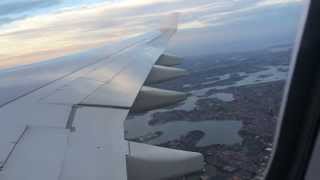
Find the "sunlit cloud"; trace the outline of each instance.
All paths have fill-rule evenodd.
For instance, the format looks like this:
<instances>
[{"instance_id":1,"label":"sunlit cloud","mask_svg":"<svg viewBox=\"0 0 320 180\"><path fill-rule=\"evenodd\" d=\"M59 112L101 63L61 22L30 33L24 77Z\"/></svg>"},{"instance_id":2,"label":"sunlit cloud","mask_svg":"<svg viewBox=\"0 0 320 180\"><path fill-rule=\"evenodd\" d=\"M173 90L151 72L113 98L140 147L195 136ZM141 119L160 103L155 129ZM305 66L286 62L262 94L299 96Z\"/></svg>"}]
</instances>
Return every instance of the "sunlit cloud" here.
<instances>
[{"instance_id":1,"label":"sunlit cloud","mask_svg":"<svg viewBox=\"0 0 320 180\"><path fill-rule=\"evenodd\" d=\"M114 5L120 7L133 7L149 5L160 3L171 3L175 1L178 2L183 2L183 0L124 0L119 2L118 3Z\"/></svg>"},{"instance_id":2,"label":"sunlit cloud","mask_svg":"<svg viewBox=\"0 0 320 180\"><path fill-rule=\"evenodd\" d=\"M286 4L293 3L301 2L303 0L265 0L260 2L257 4L264 6L275 5L279 5L283 4L282 5Z\"/></svg>"},{"instance_id":3,"label":"sunlit cloud","mask_svg":"<svg viewBox=\"0 0 320 180\"><path fill-rule=\"evenodd\" d=\"M60 3L60 0L10 0L12 1L6 0L2 0L0 3L0 15L10 15L16 13L21 13L32 10L40 8L44 8L50 6L56 5Z\"/></svg>"},{"instance_id":4,"label":"sunlit cloud","mask_svg":"<svg viewBox=\"0 0 320 180\"><path fill-rule=\"evenodd\" d=\"M122 0L120 1L108 1L89 4L77 4L73 6L60 6L57 9L51 10L46 13L33 14L22 18L0 22L0 67L16 64L24 64L55 57L112 42L128 38L159 27L159 20L170 13L177 12L181 12L179 28L180 32L213 27L223 26L229 23L240 21L252 16L267 7L278 6L301 2L301 0L244 0L239 1L235 0L231 1L219 0L214 1L208 0L197 0L199 1L187 0ZM11 12L16 12L13 8ZM58 0L60 3L64 0Z\"/></svg>"},{"instance_id":5,"label":"sunlit cloud","mask_svg":"<svg viewBox=\"0 0 320 180\"><path fill-rule=\"evenodd\" d=\"M191 22L183 23L179 25L179 29L181 30L182 29L193 29L200 28L204 28L208 26L208 24L206 24L200 21L193 21Z\"/></svg>"}]
</instances>

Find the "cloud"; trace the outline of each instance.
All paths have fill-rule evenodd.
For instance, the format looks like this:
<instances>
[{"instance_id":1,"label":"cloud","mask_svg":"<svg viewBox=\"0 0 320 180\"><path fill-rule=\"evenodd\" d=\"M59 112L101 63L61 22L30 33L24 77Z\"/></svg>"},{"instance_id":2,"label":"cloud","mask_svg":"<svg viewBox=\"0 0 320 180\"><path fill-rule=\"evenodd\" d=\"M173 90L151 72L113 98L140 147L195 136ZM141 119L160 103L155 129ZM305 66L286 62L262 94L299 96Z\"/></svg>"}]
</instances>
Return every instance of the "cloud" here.
<instances>
[{"instance_id":1,"label":"cloud","mask_svg":"<svg viewBox=\"0 0 320 180\"><path fill-rule=\"evenodd\" d=\"M219 13L208 16L202 16L199 21L207 23L207 28L191 29L186 29L185 31L181 31L174 37L175 41L171 43L170 48L172 53L188 56L193 56L201 54L210 54L220 52L225 52L242 51L265 48L277 43L289 44L294 42L299 23L298 23L303 9L301 4L291 4L261 7L257 8L251 5L250 9L240 9L228 12L219 16Z\"/></svg>"},{"instance_id":2,"label":"cloud","mask_svg":"<svg viewBox=\"0 0 320 180\"><path fill-rule=\"evenodd\" d=\"M128 4L123 2L113 4L108 2L90 6L82 6L75 8L69 8L46 14L39 15L12 22L7 24L3 24L0 30L0 56L2 62L17 59L22 59L26 62L35 61L30 58L43 58L43 55L39 56L32 55L41 52L46 52L46 58L52 58L57 56L57 51L67 53L101 45L104 43L111 42L121 39L125 39L146 31L148 25L148 21L152 22L155 16L143 17L136 13L138 8L151 6L149 1L141 1L136 4L128 0ZM157 0L154 2L160 4L168 2L165 0ZM135 13L138 16L130 16Z\"/></svg>"},{"instance_id":3,"label":"cloud","mask_svg":"<svg viewBox=\"0 0 320 180\"><path fill-rule=\"evenodd\" d=\"M20 20L26 17L27 16L13 17L1 17L0 15L0 26L4 24L5 24L15 21Z\"/></svg>"},{"instance_id":4,"label":"cloud","mask_svg":"<svg viewBox=\"0 0 320 180\"><path fill-rule=\"evenodd\" d=\"M179 24L179 28L180 30L183 29L183 30L186 29L192 29L203 28L208 27L208 24L204 23L200 21L194 20L196 21L193 21L185 23Z\"/></svg>"},{"instance_id":5,"label":"cloud","mask_svg":"<svg viewBox=\"0 0 320 180\"><path fill-rule=\"evenodd\" d=\"M17 13L21 13L32 10L46 7L55 5L60 3L60 0L17 0L7 1L3 0L5 1L0 2L0 16L3 15L8 15Z\"/></svg>"},{"instance_id":6,"label":"cloud","mask_svg":"<svg viewBox=\"0 0 320 180\"><path fill-rule=\"evenodd\" d=\"M215 38L215 42L221 42L225 39L229 40L232 38L218 37L227 33L234 33L230 30L224 31L225 28L238 28L237 31L251 31L243 26L248 26L248 23L240 23L253 21L257 17L264 16L270 18L275 17L267 15L274 13L273 8L290 4L301 3L297 0L250 0L232 1L218 0L214 1L210 0L143 0L138 1L134 0L126 0L122 1L108 1L89 5L63 6L57 10L42 14L27 17L13 21L4 19L3 22L11 22L9 23L3 23L0 30L0 62L15 62L23 59L23 63L50 58L60 55L93 47L134 36L158 27L159 18L160 19L168 14L176 11L181 13L178 37L175 43L177 47L181 41L188 42L183 46L187 48L197 45L197 41L207 41L211 38ZM39 1L27 1L26 7L22 12L37 7L46 7L55 4L48 2L62 3L58 0L51 0ZM17 12L22 7L22 3L18 5L12 5L6 13L12 13ZM239 32L238 38L244 35ZM193 33L192 36L184 31ZM204 33L200 33L206 30L211 30ZM236 38L235 34L229 37ZM29 6L34 3L34 7ZM196 37L201 35L201 39Z\"/></svg>"},{"instance_id":7,"label":"cloud","mask_svg":"<svg viewBox=\"0 0 320 180\"><path fill-rule=\"evenodd\" d=\"M262 6L266 6L281 5L286 5L292 3L302 2L304 0L265 0L257 3L259 4L258 5Z\"/></svg>"}]
</instances>

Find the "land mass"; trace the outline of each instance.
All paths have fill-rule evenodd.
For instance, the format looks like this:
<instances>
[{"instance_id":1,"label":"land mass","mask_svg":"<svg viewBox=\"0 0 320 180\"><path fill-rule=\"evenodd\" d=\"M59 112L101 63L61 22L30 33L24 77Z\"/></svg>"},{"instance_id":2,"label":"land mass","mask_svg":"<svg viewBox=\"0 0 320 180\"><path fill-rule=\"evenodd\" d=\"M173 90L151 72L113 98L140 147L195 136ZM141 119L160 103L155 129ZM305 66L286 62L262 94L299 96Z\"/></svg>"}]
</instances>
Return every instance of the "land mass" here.
<instances>
[{"instance_id":1,"label":"land mass","mask_svg":"<svg viewBox=\"0 0 320 180\"><path fill-rule=\"evenodd\" d=\"M160 146L191 151L200 152L204 155L206 163L205 172L197 176L198 178L215 180L219 179L226 180L249 180L261 178L263 172L266 167L270 157L273 145L273 139L279 111L283 94L291 50L290 46L280 51L273 51L270 49L248 52L216 54L203 57L188 57L180 67L188 69L191 73L190 75L173 81L158 84L157 87L188 92L190 96L184 104L182 103L151 113L148 123L148 127L155 127L170 123L185 121L191 122L212 121L227 121L232 120L241 122L242 126L238 132L242 140L234 144L214 143L203 146L198 145L199 141L207 135L200 129L191 131L186 133L182 132L178 138L155 144ZM128 139L153 144L151 140L156 139L162 136L164 132L156 131L133 138ZM143 114L131 114L128 121L137 120L145 115Z\"/></svg>"}]
</instances>

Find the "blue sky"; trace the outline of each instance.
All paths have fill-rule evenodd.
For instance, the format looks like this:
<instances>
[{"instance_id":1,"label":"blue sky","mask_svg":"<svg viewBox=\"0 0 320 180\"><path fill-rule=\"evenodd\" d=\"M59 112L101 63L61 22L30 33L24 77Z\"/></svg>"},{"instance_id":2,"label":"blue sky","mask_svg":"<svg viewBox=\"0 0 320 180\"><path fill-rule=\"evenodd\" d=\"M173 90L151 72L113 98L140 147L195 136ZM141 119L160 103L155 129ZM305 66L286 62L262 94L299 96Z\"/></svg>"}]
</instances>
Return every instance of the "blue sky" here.
<instances>
[{"instance_id":1,"label":"blue sky","mask_svg":"<svg viewBox=\"0 0 320 180\"><path fill-rule=\"evenodd\" d=\"M92 0L88 1L82 0L1 0L0 5L0 66L6 66L18 64L23 64L55 57L131 37L153 29L158 28L160 19L173 12L180 12L179 31L170 44L168 51L181 56L188 56L233 51L245 50L266 47L275 43L291 43L294 39L303 8L304 0Z\"/></svg>"}]
</instances>

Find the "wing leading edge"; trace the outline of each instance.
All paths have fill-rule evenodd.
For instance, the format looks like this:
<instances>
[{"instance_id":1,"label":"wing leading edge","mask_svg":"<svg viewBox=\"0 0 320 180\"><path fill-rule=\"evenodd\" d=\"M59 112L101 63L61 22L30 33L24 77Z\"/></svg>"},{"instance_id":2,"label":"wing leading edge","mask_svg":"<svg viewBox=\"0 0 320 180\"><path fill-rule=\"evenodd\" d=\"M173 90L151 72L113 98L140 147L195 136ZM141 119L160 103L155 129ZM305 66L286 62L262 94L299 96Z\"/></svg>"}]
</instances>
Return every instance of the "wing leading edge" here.
<instances>
[{"instance_id":1,"label":"wing leading edge","mask_svg":"<svg viewBox=\"0 0 320 180\"><path fill-rule=\"evenodd\" d=\"M38 180L42 179L63 180L111 179L122 180L129 178L130 180L159 179L175 177L201 170L203 165L203 156L198 153L182 151L125 141L123 123L129 111L144 111L164 106L185 99L186 95L179 92L158 89L144 86L178 77L185 74L184 70L168 67L178 63L179 58L163 54L169 40L176 31L176 21L177 15L173 15L169 23L158 31L152 32L113 46L106 46L46 62L7 70L0 72L0 113L2 126L0 126L0 179L7 180ZM152 172L145 172L145 167L153 167Z\"/></svg>"}]
</instances>

